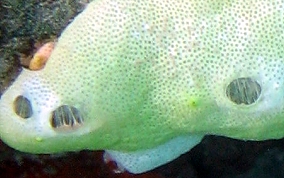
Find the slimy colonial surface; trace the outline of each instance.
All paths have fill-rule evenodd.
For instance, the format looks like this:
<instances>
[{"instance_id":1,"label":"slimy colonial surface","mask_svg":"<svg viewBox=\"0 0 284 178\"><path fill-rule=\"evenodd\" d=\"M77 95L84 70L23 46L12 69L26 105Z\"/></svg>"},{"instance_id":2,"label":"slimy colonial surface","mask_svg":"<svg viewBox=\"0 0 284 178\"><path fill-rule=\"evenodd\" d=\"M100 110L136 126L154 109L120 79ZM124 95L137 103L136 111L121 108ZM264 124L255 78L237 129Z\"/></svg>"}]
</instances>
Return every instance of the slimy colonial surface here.
<instances>
[{"instance_id":1,"label":"slimy colonial surface","mask_svg":"<svg viewBox=\"0 0 284 178\"><path fill-rule=\"evenodd\" d=\"M87 149L96 150L102 149L121 166L133 173L145 172L174 159L198 144L204 135L209 134L221 135L244 140L261 140L282 138L284 134L284 0L262 1L251 0L241 1L179 0L171 1L159 0L129 1L115 0L95 0L68 26L59 39L57 44L44 68L37 71L24 70L10 88L0 97L0 137L8 144L18 150L35 153L49 153Z\"/></svg>"}]
</instances>

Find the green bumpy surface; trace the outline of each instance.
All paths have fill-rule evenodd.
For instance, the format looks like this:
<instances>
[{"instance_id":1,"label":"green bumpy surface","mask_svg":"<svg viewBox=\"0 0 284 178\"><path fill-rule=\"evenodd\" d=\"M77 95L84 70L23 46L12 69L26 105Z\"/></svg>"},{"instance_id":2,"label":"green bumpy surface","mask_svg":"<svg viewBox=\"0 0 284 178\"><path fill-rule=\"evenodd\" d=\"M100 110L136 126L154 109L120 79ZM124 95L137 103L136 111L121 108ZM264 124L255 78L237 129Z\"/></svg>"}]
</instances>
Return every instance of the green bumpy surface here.
<instances>
[{"instance_id":1,"label":"green bumpy surface","mask_svg":"<svg viewBox=\"0 0 284 178\"><path fill-rule=\"evenodd\" d=\"M68 26L61 36L48 62L43 70L39 71L24 70L11 87L2 95L0 103L0 136L6 143L19 150L37 153L43 153L87 149L106 149L122 151L133 151L153 148L179 136L215 134L241 139L261 140L282 138L284 134L284 0L248 0L244 1L230 0L148 0L141 1L129 0L95 0ZM77 127L53 128L51 122L51 113L62 105L74 106L82 116L84 122ZM14 101L17 96L24 96L30 101L33 112L32 116L24 119L15 113Z\"/></svg>"}]
</instances>

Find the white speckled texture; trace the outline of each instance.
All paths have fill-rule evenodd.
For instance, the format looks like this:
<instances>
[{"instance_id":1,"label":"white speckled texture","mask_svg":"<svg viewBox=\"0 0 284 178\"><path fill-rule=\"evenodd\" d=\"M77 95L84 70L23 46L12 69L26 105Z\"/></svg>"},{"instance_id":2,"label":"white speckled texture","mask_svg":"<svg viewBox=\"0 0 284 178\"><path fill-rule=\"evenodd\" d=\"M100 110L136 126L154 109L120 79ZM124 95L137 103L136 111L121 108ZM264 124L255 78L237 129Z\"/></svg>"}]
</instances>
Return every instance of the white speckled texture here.
<instances>
[{"instance_id":1,"label":"white speckled texture","mask_svg":"<svg viewBox=\"0 0 284 178\"><path fill-rule=\"evenodd\" d=\"M129 155L133 154L133 158L125 168L138 173L155 167L173 159L185 151L184 147L178 144L171 144L170 140L178 140L181 136L194 137L187 150L199 142L203 135L210 134L222 135L240 139L261 140L282 138L284 134L284 82L284 19L283 0L261 1L252 0L244 1L177 0L173 1L155 0L136 1L108 0L96 0L91 3L67 28L62 34L44 69L40 71L24 71L14 83L3 95L0 102L0 137L9 145L19 150L36 153L47 153L88 149L97 150L101 149L118 151L118 160L129 160ZM52 112L63 105L76 108L83 119L83 123L75 127L67 124L57 129L52 124ZM17 96L24 96L30 101L33 115L24 119L15 113L14 102ZM132 160L138 159L134 153L157 154L152 156L151 165L143 166ZM171 156L159 149L162 144L169 145L169 150L176 150ZM159 152L148 152L144 150L159 150ZM121 153L127 153L124 159Z\"/></svg>"}]
</instances>

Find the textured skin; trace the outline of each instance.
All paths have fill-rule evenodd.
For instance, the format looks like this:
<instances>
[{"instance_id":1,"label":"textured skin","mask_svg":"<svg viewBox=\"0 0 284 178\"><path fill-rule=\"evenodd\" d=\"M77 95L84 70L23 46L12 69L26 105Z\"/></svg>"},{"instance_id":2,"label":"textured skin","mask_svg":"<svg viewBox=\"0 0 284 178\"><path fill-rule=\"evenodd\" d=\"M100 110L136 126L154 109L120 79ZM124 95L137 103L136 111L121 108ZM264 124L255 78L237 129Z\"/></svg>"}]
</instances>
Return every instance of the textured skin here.
<instances>
[{"instance_id":1,"label":"textured skin","mask_svg":"<svg viewBox=\"0 0 284 178\"><path fill-rule=\"evenodd\" d=\"M141 1L95 0L67 28L59 39L58 43L44 69L37 71L24 70L17 80L2 96L0 104L0 134L2 139L14 148L24 151L38 153L46 153L86 149L102 149L123 151L127 153L134 151L141 155L146 151L157 148L161 152L157 146L168 143L171 148L178 147L179 136L194 137L189 149L198 143L204 134L222 135L240 139L262 140L282 138L284 133L284 0L261 1L253 0L242 1L180 0L147 0ZM258 83L261 89L256 101L251 104L236 104L226 94L226 90L231 82L238 78L249 78ZM84 119L83 124L77 128L59 130L52 128L50 118L51 112L63 104L73 106L78 109ZM23 95L31 101L34 114L29 118L23 119L14 113L13 102L18 95ZM146 171L175 158L185 150L181 150L168 159L144 169L136 168L130 171L136 173ZM248 86L242 90L251 90ZM172 139L178 142L167 142Z\"/></svg>"}]
</instances>

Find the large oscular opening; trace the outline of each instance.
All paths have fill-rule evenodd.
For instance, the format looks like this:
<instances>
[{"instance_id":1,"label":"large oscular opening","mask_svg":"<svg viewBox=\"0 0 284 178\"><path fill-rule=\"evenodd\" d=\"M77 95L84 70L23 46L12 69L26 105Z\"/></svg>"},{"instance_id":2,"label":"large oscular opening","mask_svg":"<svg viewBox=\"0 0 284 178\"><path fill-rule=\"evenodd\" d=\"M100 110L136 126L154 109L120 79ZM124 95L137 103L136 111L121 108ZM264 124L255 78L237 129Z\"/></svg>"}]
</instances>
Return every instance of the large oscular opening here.
<instances>
[{"instance_id":1,"label":"large oscular opening","mask_svg":"<svg viewBox=\"0 0 284 178\"><path fill-rule=\"evenodd\" d=\"M83 122L83 118L80 113L78 109L72 106L64 105L62 105L52 112L51 119L51 126L56 129L61 129L61 128L65 130L67 129L67 130L76 128L82 124Z\"/></svg>"},{"instance_id":2,"label":"large oscular opening","mask_svg":"<svg viewBox=\"0 0 284 178\"><path fill-rule=\"evenodd\" d=\"M31 103L28 98L25 97L21 95L17 97L16 96L16 100L15 98L13 105L14 103L14 110L17 115L24 119L26 119L32 116L33 112Z\"/></svg>"},{"instance_id":3,"label":"large oscular opening","mask_svg":"<svg viewBox=\"0 0 284 178\"><path fill-rule=\"evenodd\" d=\"M260 96L261 92L261 88L260 84L256 81L250 78L238 78L234 80L227 86L226 90L226 94L229 99L236 104L240 105L241 104L248 105L252 104L256 102Z\"/></svg>"}]
</instances>

